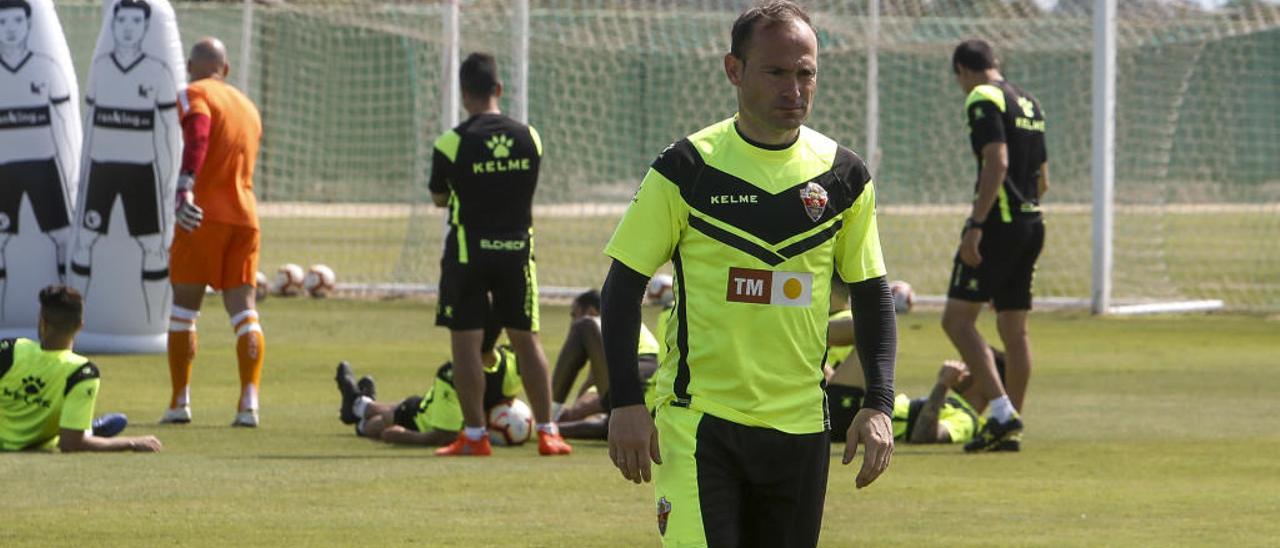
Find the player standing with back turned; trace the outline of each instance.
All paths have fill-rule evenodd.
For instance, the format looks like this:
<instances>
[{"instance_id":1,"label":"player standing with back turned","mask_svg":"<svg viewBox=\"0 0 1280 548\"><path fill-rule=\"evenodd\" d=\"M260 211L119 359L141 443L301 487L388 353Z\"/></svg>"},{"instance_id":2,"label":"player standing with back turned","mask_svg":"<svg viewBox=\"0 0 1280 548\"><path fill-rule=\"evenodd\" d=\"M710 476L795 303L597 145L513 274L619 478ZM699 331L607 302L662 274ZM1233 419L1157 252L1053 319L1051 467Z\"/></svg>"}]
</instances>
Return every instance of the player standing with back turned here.
<instances>
[{"instance_id":1,"label":"player standing with back turned","mask_svg":"<svg viewBox=\"0 0 1280 548\"><path fill-rule=\"evenodd\" d=\"M500 113L498 100L503 90L493 55L474 52L461 64L460 73L463 106L471 116L436 140L429 186L435 205L448 208L450 230L445 242L436 324L450 329L454 383L463 412L464 428L454 443L437 451L438 456L482 456L491 454L483 402L485 383L481 349L486 318L493 313L506 331L516 353L519 372L537 424L541 455L567 455L571 450L552 421L550 383L547 361L538 338L539 306L533 246L532 205L543 150L537 130Z\"/></svg>"},{"instance_id":2,"label":"player standing with back turned","mask_svg":"<svg viewBox=\"0 0 1280 548\"><path fill-rule=\"evenodd\" d=\"M240 381L237 415L231 426L258 427L258 393L265 350L265 341L255 306L255 289L260 237L252 179L262 132L260 114L247 96L224 81L230 70L224 45L216 38L206 38L194 44L187 64L192 83L178 96L185 144L175 202L177 228L171 250L171 277L174 293L168 340L168 349L172 388L171 402L160 422L181 423L191 422L189 386L196 349L196 323L207 285L222 291L223 302L237 338L236 349Z\"/></svg>"},{"instance_id":3,"label":"player standing with back turned","mask_svg":"<svg viewBox=\"0 0 1280 548\"><path fill-rule=\"evenodd\" d=\"M744 11L733 25L731 51L723 57L726 75L737 91L738 114L673 143L654 162L605 251L614 260L603 290L603 331L611 384L610 457L626 479L649 482L652 461L659 532L668 546L815 546L818 541L831 456L823 386L829 299L834 270L851 289L857 345L867 377L867 395L848 432L844 463L851 462L861 441L868 451L855 483L861 489L887 468L892 450L893 374L897 328L875 221L875 192L867 169L857 154L803 125L812 107L818 73L817 37L805 11L791 2L775 1ZM676 305L664 338L675 341L656 374L657 399L653 416L644 405L636 358L640 303L649 277L670 259L675 271Z\"/></svg>"},{"instance_id":4,"label":"player standing with back turned","mask_svg":"<svg viewBox=\"0 0 1280 548\"><path fill-rule=\"evenodd\" d=\"M977 437L965 445L965 451L1019 450L1023 424L1020 417L1031 368L1031 352L1027 327L1035 265L1044 243L1044 230L1039 201L1048 188L1048 176L1044 113L1036 98L1004 79L990 44L974 38L956 46L951 64L959 86L967 95L965 107L971 145L979 166L972 211L964 226L942 320L943 328L974 376L982 395L990 404L991 416ZM987 301L997 310L997 327L1007 355L1006 385L1000 382L990 348L977 329L976 319Z\"/></svg>"}]
</instances>

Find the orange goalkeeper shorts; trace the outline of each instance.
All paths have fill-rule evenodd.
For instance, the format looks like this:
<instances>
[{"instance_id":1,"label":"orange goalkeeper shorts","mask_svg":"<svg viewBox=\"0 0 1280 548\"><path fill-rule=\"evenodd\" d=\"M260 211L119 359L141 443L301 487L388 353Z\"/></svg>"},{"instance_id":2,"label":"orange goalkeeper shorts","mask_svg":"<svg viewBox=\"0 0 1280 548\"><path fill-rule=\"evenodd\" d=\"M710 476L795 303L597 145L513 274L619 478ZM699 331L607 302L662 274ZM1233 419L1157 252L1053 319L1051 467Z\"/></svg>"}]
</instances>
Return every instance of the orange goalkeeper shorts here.
<instances>
[{"instance_id":1,"label":"orange goalkeeper shorts","mask_svg":"<svg viewBox=\"0 0 1280 548\"><path fill-rule=\"evenodd\" d=\"M251 227L205 221L195 231L189 232L177 226L170 253L170 280L176 284L205 284L217 290L255 284L259 261L260 231Z\"/></svg>"}]
</instances>

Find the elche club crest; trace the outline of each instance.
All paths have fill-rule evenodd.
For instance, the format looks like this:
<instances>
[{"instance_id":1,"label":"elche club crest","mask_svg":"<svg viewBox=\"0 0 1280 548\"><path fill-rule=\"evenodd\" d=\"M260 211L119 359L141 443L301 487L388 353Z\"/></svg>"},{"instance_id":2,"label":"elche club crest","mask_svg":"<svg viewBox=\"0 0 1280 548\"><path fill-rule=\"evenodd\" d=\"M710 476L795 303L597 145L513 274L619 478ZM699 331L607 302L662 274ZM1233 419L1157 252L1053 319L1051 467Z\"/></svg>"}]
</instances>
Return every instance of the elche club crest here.
<instances>
[{"instance_id":1,"label":"elche club crest","mask_svg":"<svg viewBox=\"0 0 1280 548\"><path fill-rule=\"evenodd\" d=\"M823 187L815 182L810 182L800 190L800 196L807 214L813 222L817 222L822 216L828 202L828 193Z\"/></svg>"},{"instance_id":2,"label":"elche club crest","mask_svg":"<svg viewBox=\"0 0 1280 548\"><path fill-rule=\"evenodd\" d=\"M660 535L664 536L667 528L669 516L672 508L671 504L664 496L659 499L657 506L657 519Z\"/></svg>"}]
</instances>

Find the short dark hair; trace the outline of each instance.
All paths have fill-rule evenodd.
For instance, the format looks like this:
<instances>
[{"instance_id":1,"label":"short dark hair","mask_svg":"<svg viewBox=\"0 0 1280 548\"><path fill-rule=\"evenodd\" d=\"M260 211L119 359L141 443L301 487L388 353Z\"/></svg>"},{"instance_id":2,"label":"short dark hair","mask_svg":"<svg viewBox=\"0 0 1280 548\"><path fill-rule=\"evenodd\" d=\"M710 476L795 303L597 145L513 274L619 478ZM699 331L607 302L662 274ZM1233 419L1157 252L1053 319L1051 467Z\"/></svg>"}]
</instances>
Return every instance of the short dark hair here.
<instances>
[{"instance_id":1,"label":"short dark hair","mask_svg":"<svg viewBox=\"0 0 1280 548\"><path fill-rule=\"evenodd\" d=\"M7 9L22 9L29 20L32 10L30 4L25 0L0 0L0 10Z\"/></svg>"},{"instance_id":2,"label":"short dark hair","mask_svg":"<svg viewBox=\"0 0 1280 548\"><path fill-rule=\"evenodd\" d=\"M55 329L62 331L74 331L82 325L83 315L83 299L80 293L73 288L60 284L56 284L43 288L39 294L39 301L41 305L41 316L46 324Z\"/></svg>"},{"instance_id":3,"label":"short dark hair","mask_svg":"<svg viewBox=\"0 0 1280 548\"><path fill-rule=\"evenodd\" d=\"M144 13L144 18L149 20L151 16L151 8L145 0L120 0L113 8L113 15L117 14L121 9L126 8L141 9Z\"/></svg>"},{"instance_id":4,"label":"short dark hair","mask_svg":"<svg viewBox=\"0 0 1280 548\"><path fill-rule=\"evenodd\" d=\"M962 42L955 48L952 60L952 70L958 74L958 67L962 66L971 71L982 71L998 67L998 63L992 46L986 41L979 39L970 39Z\"/></svg>"},{"instance_id":5,"label":"short dark hair","mask_svg":"<svg viewBox=\"0 0 1280 548\"><path fill-rule=\"evenodd\" d=\"M812 24L806 11L798 5L788 0L771 0L771 1L751 7L740 14L733 24L731 32L731 46L730 53L741 61L745 61L745 52L757 26L767 27L780 23L796 20L802 21L812 29Z\"/></svg>"},{"instance_id":6,"label":"short dark hair","mask_svg":"<svg viewBox=\"0 0 1280 548\"><path fill-rule=\"evenodd\" d=\"M480 98L486 98L495 95L499 81L496 59L492 54L481 52L473 52L462 62L459 73L462 91L470 96Z\"/></svg>"},{"instance_id":7,"label":"short dark hair","mask_svg":"<svg viewBox=\"0 0 1280 548\"><path fill-rule=\"evenodd\" d=\"M601 296L598 290L594 289L590 289L574 297L573 304L583 308L593 308L597 310L601 310Z\"/></svg>"}]
</instances>

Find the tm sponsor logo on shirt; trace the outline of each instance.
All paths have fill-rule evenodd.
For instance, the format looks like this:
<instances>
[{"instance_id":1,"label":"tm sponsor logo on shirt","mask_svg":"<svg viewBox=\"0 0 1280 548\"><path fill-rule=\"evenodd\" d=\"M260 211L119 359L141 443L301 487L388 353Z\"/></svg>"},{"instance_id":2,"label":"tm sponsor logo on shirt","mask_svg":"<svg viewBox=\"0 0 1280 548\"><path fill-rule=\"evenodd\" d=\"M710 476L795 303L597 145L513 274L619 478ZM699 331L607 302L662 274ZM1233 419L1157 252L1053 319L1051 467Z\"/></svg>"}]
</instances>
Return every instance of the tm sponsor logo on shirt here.
<instances>
[{"instance_id":1,"label":"tm sponsor logo on shirt","mask_svg":"<svg viewBox=\"0 0 1280 548\"><path fill-rule=\"evenodd\" d=\"M730 302L802 307L811 306L813 273L804 272L775 271L732 267L729 270L726 299Z\"/></svg>"}]
</instances>

